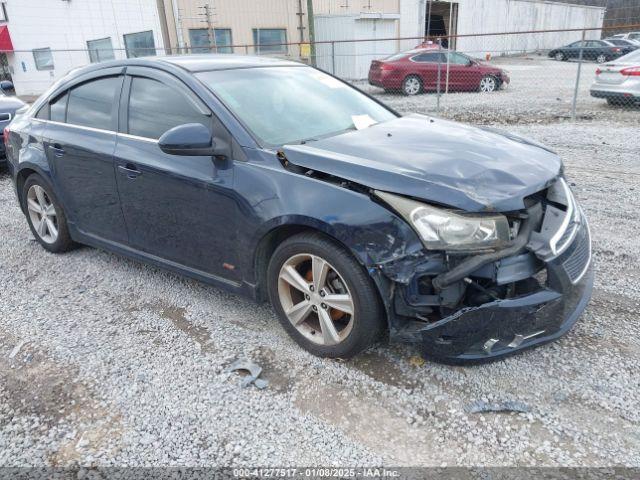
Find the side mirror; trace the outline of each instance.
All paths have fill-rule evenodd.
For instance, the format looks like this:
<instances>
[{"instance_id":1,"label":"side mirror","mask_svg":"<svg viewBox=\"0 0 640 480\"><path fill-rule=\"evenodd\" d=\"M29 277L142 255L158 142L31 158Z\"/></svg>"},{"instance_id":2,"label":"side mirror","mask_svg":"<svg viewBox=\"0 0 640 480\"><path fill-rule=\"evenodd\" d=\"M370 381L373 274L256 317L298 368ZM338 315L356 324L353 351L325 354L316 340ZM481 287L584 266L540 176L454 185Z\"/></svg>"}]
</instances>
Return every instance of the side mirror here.
<instances>
[{"instance_id":1,"label":"side mirror","mask_svg":"<svg viewBox=\"0 0 640 480\"><path fill-rule=\"evenodd\" d=\"M0 81L0 90L1 90L5 93L13 93L14 91L14 86L12 82L7 80L3 80L5 81Z\"/></svg>"},{"instance_id":2,"label":"side mirror","mask_svg":"<svg viewBox=\"0 0 640 480\"><path fill-rule=\"evenodd\" d=\"M167 154L189 156L211 156L215 154L215 144L210 131L204 125L196 123L190 123L177 126L169 130L162 135L158 141L160 149Z\"/></svg>"}]
</instances>

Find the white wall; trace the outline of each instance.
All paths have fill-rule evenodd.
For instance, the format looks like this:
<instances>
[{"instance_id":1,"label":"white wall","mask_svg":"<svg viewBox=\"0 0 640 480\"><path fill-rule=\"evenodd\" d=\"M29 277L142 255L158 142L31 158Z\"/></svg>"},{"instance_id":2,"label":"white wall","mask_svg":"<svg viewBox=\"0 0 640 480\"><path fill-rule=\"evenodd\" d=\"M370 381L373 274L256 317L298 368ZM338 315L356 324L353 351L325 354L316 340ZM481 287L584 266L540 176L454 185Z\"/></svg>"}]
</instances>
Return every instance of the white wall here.
<instances>
[{"instance_id":1,"label":"white wall","mask_svg":"<svg viewBox=\"0 0 640 480\"><path fill-rule=\"evenodd\" d=\"M583 28L601 28L603 25L605 9L603 8L535 0L458 0L459 6L457 35L503 32ZM581 36L581 32L555 32L542 34L526 34L460 38L457 42L457 50L483 57L487 53L494 55L510 54L548 49L579 40ZM601 34L599 30L587 32L586 38L600 38Z\"/></svg>"},{"instance_id":2,"label":"white wall","mask_svg":"<svg viewBox=\"0 0 640 480\"><path fill-rule=\"evenodd\" d=\"M366 78L372 60L385 57L397 52L400 45L396 39L399 34L399 14L368 14L364 13L352 15L315 15L315 37L318 42L345 40L368 40L370 41L348 42L324 43L316 44L316 62L317 66L342 78L352 80ZM394 40L384 40L390 38Z\"/></svg>"},{"instance_id":3,"label":"white wall","mask_svg":"<svg viewBox=\"0 0 640 480\"><path fill-rule=\"evenodd\" d=\"M162 54L163 44L156 0L7 0L8 26L15 52L8 55L8 61L13 70L12 74L17 95L39 95L55 81L72 69L90 63L86 40L91 40L111 37L116 58L125 58L123 34L152 30L156 47ZM32 49L47 47L53 49L54 70L44 71L36 70Z\"/></svg>"}]
</instances>

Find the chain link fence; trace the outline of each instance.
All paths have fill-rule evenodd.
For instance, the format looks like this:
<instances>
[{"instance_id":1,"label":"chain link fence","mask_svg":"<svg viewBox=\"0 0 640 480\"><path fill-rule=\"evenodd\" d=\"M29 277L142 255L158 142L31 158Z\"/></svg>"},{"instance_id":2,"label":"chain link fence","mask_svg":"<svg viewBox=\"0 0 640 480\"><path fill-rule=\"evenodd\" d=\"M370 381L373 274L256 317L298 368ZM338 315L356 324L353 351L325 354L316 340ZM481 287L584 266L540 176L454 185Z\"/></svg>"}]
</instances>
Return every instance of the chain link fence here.
<instances>
[{"instance_id":1,"label":"chain link fence","mask_svg":"<svg viewBox=\"0 0 640 480\"><path fill-rule=\"evenodd\" d=\"M624 27L617 26L610 29L557 30L498 33L430 38L390 38L262 45L230 45L208 48L199 46L196 53L211 52L274 56L311 64L348 82L381 99L401 112L417 112L477 123L542 123L563 119L574 120L628 116L630 121L637 122L640 115L640 32L637 38L621 32L640 31L640 23ZM51 51L53 63L57 56L72 56L76 65L88 64L90 58L124 58L132 53L118 50L99 55L85 50ZM192 53L190 48L170 49L139 49L134 52L136 57L171 54L180 55Z\"/></svg>"}]
</instances>

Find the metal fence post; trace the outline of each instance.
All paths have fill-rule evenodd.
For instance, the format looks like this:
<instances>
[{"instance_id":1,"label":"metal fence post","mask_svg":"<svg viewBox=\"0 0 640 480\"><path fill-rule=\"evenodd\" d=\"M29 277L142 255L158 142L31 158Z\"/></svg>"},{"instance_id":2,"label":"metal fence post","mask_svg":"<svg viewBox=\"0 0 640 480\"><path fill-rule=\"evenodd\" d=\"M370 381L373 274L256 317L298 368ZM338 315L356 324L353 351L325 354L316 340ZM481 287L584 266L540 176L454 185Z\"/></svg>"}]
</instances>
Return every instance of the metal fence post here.
<instances>
[{"instance_id":1,"label":"metal fence post","mask_svg":"<svg viewBox=\"0 0 640 480\"><path fill-rule=\"evenodd\" d=\"M441 73L442 57L441 59L442 53L442 39L438 38L438 59L437 82L437 103L436 110L438 114L440 110L441 83Z\"/></svg>"},{"instance_id":2,"label":"metal fence post","mask_svg":"<svg viewBox=\"0 0 640 480\"><path fill-rule=\"evenodd\" d=\"M336 73L335 53L335 42L332 41L331 43L332 65L332 74L335 75Z\"/></svg>"},{"instance_id":3,"label":"metal fence post","mask_svg":"<svg viewBox=\"0 0 640 480\"><path fill-rule=\"evenodd\" d=\"M583 54L586 34L586 30L582 30L582 38L581 45L579 53L579 60L577 72L573 98L572 107L571 119L575 122L576 120L577 100L579 89L583 59Z\"/></svg>"}]
</instances>

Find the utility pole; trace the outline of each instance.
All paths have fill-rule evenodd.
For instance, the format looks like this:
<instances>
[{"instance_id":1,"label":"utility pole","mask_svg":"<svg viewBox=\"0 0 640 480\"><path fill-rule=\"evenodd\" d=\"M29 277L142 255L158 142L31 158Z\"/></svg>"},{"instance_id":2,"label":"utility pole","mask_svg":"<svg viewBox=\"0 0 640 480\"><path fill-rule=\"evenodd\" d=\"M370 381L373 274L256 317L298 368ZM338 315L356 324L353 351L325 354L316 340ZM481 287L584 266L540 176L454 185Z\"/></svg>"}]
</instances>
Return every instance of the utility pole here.
<instances>
[{"instance_id":1,"label":"utility pole","mask_svg":"<svg viewBox=\"0 0 640 480\"><path fill-rule=\"evenodd\" d=\"M208 3L201 7L204 11L205 20L207 27L209 48L210 52L214 51L217 52L217 47L215 35L215 31L213 25L213 14L214 16L213 8Z\"/></svg>"},{"instance_id":2,"label":"utility pole","mask_svg":"<svg viewBox=\"0 0 640 480\"><path fill-rule=\"evenodd\" d=\"M312 66L316 66L316 57L315 34L314 21L313 0L307 0L307 9L309 38L311 55L311 62Z\"/></svg>"}]
</instances>

